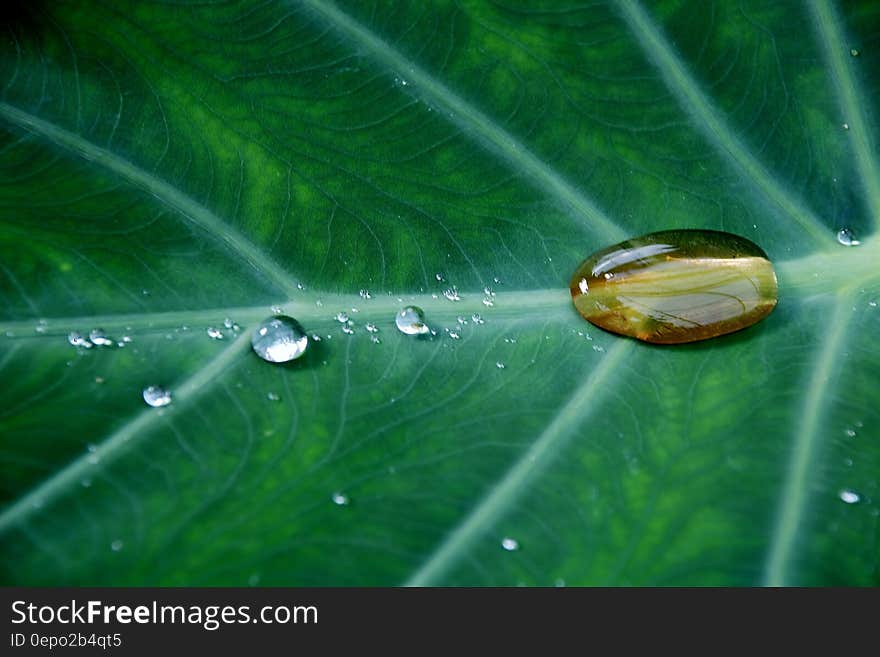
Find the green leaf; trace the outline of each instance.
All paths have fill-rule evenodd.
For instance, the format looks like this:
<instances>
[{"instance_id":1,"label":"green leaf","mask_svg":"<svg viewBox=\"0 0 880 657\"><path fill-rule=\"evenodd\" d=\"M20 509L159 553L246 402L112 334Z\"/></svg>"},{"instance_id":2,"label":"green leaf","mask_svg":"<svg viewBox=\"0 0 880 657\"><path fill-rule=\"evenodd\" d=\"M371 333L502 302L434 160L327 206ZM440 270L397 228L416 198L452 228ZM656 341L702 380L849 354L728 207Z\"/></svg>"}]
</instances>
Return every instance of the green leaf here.
<instances>
[{"instance_id":1,"label":"green leaf","mask_svg":"<svg viewBox=\"0 0 880 657\"><path fill-rule=\"evenodd\" d=\"M54 2L12 11L0 47L0 275L3 406L0 410L0 544L3 584L290 585L878 584L880 436L880 308L880 160L876 101L880 93L880 13L876 3L676 2L343 2L309 1L228 3ZM671 228L714 228L743 235L767 250L780 276L780 305L766 320L740 333L691 345L658 348L604 333L583 321L572 307L567 279L587 254L626 237ZM316 335L305 357L288 365L269 365L251 352L248 331L277 305ZM394 329L394 313L409 302L423 307L435 338L415 339ZM122 346L73 347L66 334L101 328ZM167 386L175 401L161 410L145 406L140 393L148 385ZM215 341L205 333L228 318L240 325ZM355 334L344 334L334 316L344 310L355 321ZM849 228L862 244L841 247L835 234Z\"/></svg>"}]
</instances>

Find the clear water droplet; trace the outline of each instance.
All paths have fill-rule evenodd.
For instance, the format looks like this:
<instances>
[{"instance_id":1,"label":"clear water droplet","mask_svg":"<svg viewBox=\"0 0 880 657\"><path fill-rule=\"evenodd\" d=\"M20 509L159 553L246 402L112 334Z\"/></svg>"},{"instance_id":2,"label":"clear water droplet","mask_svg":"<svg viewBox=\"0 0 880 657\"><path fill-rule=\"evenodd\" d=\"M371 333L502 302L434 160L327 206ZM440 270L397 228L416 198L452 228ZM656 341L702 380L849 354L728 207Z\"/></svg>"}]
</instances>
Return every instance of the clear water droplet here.
<instances>
[{"instance_id":1,"label":"clear water droplet","mask_svg":"<svg viewBox=\"0 0 880 657\"><path fill-rule=\"evenodd\" d=\"M381 340L376 334L372 335L370 339L372 343L376 344L380 344Z\"/></svg>"},{"instance_id":2,"label":"clear water droplet","mask_svg":"<svg viewBox=\"0 0 880 657\"><path fill-rule=\"evenodd\" d=\"M461 300L461 298L459 294L456 285L443 291L443 295L446 299L450 301L457 302Z\"/></svg>"},{"instance_id":3,"label":"clear water droplet","mask_svg":"<svg viewBox=\"0 0 880 657\"><path fill-rule=\"evenodd\" d=\"M472 314L471 319L474 324L481 325L485 323L485 321L481 316L479 313L476 313Z\"/></svg>"},{"instance_id":4,"label":"clear water droplet","mask_svg":"<svg viewBox=\"0 0 880 657\"><path fill-rule=\"evenodd\" d=\"M283 315L278 315L263 320L255 329L251 337L252 348L258 356L264 360L278 363L291 361L302 356L308 347L308 337L301 325L294 318Z\"/></svg>"},{"instance_id":5,"label":"clear water droplet","mask_svg":"<svg viewBox=\"0 0 880 657\"><path fill-rule=\"evenodd\" d=\"M172 396L170 392L158 386L151 385L143 390L142 394L144 400L149 406L156 407L161 407L166 406L172 402Z\"/></svg>"},{"instance_id":6,"label":"clear water droplet","mask_svg":"<svg viewBox=\"0 0 880 657\"><path fill-rule=\"evenodd\" d=\"M463 326L467 324L468 320L462 316L458 316L456 320L459 325Z\"/></svg>"},{"instance_id":7,"label":"clear water droplet","mask_svg":"<svg viewBox=\"0 0 880 657\"><path fill-rule=\"evenodd\" d=\"M494 277L493 280L493 282L497 285L501 284L501 282L499 278L498 277Z\"/></svg>"},{"instance_id":8,"label":"clear water droplet","mask_svg":"<svg viewBox=\"0 0 880 657\"><path fill-rule=\"evenodd\" d=\"M414 306L407 306L398 312L395 318L395 322L398 329L402 332L408 335L422 335L428 333L430 329L425 323L424 313L421 308Z\"/></svg>"},{"instance_id":9,"label":"clear water droplet","mask_svg":"<svg viewBox=\"0 0 880 657\"><path fill-rule=\"evenodd\" d=\"M280 400L280 396L276 393L272 392L268 392L270 393L267 393L267 399L271 401L278 401Z\"/></svg>"},{"instance_id":10,"label":"clear water droplet","mask_svg":"<svg viewBox=\"0 0 880 657\"><path fill-rule=\"evenodd\" d=\"M319 342L323 339L317 333L313 333L315 334L312 334L311 339L316 342Z\"/></svg>"},{"instance_id":11,"label":"clear water droplet","mask_svg":"<svg viewBox=\"0 0 880 657\"><path fill-rule=\"evenodd\" d=\"M435 274L435 276L436 282L444 282L445 280L442 274L440 273Z\"/></svg>"},{"instance_id":12,"label":"clear water droplet","mask_svg":"<svg viewBox=\"0 0 880 657\"><path fill-rule=\"evenodd\" d=\"M839 492L839 497L844 503L849 504L854 504L859 502L861 498L859 494L852 490L848 489L844 489Z\"/></svg>"},{"instance_id":13,"label":"clear water droplet","mask_svg":"<svg viewBox=\"0 0 880 657\"><path fill-rule=\"evenodd\" d=\"M275 305L271 306L270 311L275 315L279 315L283 313L283 309L278 305Z\"/></svg>"},{"instance_id":14,"label":"clear water droplet","mask_svg":"<svg viewBox=\"0 0 880 657\"><path fill-rule=\"evenodd\" d=\"M112 540L111 547L110 545L112 551L117 552L121 550L123 548L124 544L122 540L118 539L117 539L113 541Z\"/></svg>"},{"instance_id":15,"label":"clear water droplet","mask_svg":"<svg viewBox=\"0 0 880 657\"><path fill-rule=\"evenodd\" d=\"M73 346L86 346L87 343L90 348L91 344L78 332L75 331L68 334L68 342Z\"/></svg>"},{"instance_id":16,"label":"clear water droplet","mask_svg":"<svg viewBox=\"0 0 880 657\"><path fill-rule=\"evenodd\" d=\"M40 319L35 327L35 331L39 334L44 334L48 328L46 319Z\"/></svg>"},{"instance_id":17,"label":"clear water droplet","mask_svg":"<svg viewBox=\"0 0 880 657\"><path fill-rule=\"evenodd\" d=\"M487 297L482 300L482 304L487 307L492 307L494 306L494 302L491 298Z\"/></svg>"},{"instance_id":18,"label":"clear water droplet","mask_svg":"<svg viewBox=\"0 0 880 657\"><path fill-rule=\"evenodd\" d=\"M209 327L206 331L209 338L216 340L220 340L224 339L224 334L218 329L214 327Z\"/></svg>"},{"instance_id":19,"label":"clear water droplet","mask_svg":"<svg viewBox=\"0 0 880 657\"><path fill-rule=\"evenodd\" d=\"M454 330L450 330L449 333L449 337L456 340L460 339L460 333Z\"/></svg>"},{"instance_id":20,"label":"clear water droplet","mask_svg":"<svg viewBox=\"0 0 880 657\"><path fill-rule=\"evenodd\" d=\"M878 306L877 301L873 300L868 302L868 306L874 308Z\"/></svg>"},{"instance_id":21,"label":"clear water droplet","mask_svg":"<svg viewBox=\"0 0 880 657\"><path fill-rule=\"evenodd\" d=\"M359 295L362 299L367 300L371 299L372 297L371 293L366 289L362 289L360 290L359 291Z\"/></svg>"},{"instance_id":22,"label":"clear water droplet","mask_svg":"<svg viewBox=\"0 0 880 657\"><path fill-rule=\"evenodd\" d=\"M352 325L348 324L343 325L342 328L343 333L347 334L348 335L352 335L356 332Z\"/></svg>"},{"instance_id":23,"label":"clear water droplet","mask_svg":"<svg viewBox=\"0 0 880 657\"><path fill-rule=\"evenodd\" d=\"M502 548L507 551L515 551L519 549L519 544L517 540L513 538L509 537L504 537L501 542Z\"/></svg>"},{"instance_id":24,"label":"clear water droplet","mask_svg":"<svg viewBox=\"0 0 880 657\"><path fill-rule=\"evenodd\" d=\"M226 317L223 322L223 326L227 329L231 329L233 326L233 319Z\"/></svg>"},{"instance_id":25,"label":"clear water droplet","mask_svg":"<svg viewBox=\"0 0 880 657\"><path fill-rule=\"evenodd\" d=\"M338 322L343 324L348 322L349 320L349 315L345 312L341 311L336 314L335 318Z\"/></svg>"},{"instance_id":26,"label":"clear water droplet","mask_svg":"<svg viewBox=\"0 0 880 657\"><path fill-rule=\"evenodd\" d=\"M499 361L497 362L496 363L496 367L499 369L505 369L505 367L506 367L504 363L500 361Z\"/></svg>"},{"instance_id":27,"label":"clear water droplet","mask_svg":"<svg viewBox=\"0 0 880 657\"><path fill-rule=\"evenodd\" d=\"M378 327L374 324L370 323L365 324L365 329L370 333L378 333L379 331Z\"/></svg>"},{"instance_id":28,"label":"clear water droplet","mask_svg":"<svg viewBox=\"0 0 880 657\"><path fill-rule=\"evenodd\" d=\"M485 295L488 297L494 297L497 295L496 294L491 287L487 286L483 289Z\"/></svg>"},{"instance_id":29,"label":"clear water droplet","mask_svg":"<svg viewBox=\"0 0 880 657\"><path fill-rule=\"evenodd\" d=\"M844 123L843 122L842 127L845 130L849 130L850 128L849 124L848 123Z\"/></svg>"},{"instance_id":30,"label":"clear water droplet","mask_svg":"<svg viewBox=\"0 0 880 657\"><path fill-rule=\"evenodd\" d=\"M855 236L851 229L847 228L843 228L838 231L837 236L837 241L841 244L845 246L857 246L861 243Z\"/></svg>"},{"instance_id":31,"label":"clear water droplet","mask_svg":"<svg viewBox=\"0 0 880 657\"><path fill-rule=\"evenodd\" d=\"M334 492L331 498L334 504L341 506L349 505L350 501L348 496L340 492Z\"/></svg>"},{"instance_id":32,"label":"clear water droplet","mask_svg":"<svg viewBox=\"0 0 880 657\"><path fill-rule=\"evenodd\" d=\"M856 432L853 428L848 428L845 430L845 434L849 437L854 437L856 436Z\"/></svg>"},{"instance_id":33,"label":"clear water droplet","mask_svg":"<svg viewBox=\"0 0 880 657\"><path fill-rule=\"evenodd\" d=\"M300 290L304 290L305 288L304 284L300 283L297 283L296 287Z\"/></svg>"},{"instance_id":34,"label":"clear water droplet","mask_svg":"<svg viewBox=\"0 0 880 657\"><path fill-rule=\"evenodd\" d=\"M109 346L113 345L113 340L109 339L106 335L103 329L99 328L91 329L89 336L89 340L94 344L100 346Z\"/></svg>"},{"instance_id":35,"label":"clear water droplet","mask_svg":"<svg viewBox=\"0 0 880 657\"><path fill-rule=\"evenodd\" d=\"M859 50L855 48L851 48L850 53L852 57L857 57L860 55L860 51Z\"/></svg>"}]
</instances>

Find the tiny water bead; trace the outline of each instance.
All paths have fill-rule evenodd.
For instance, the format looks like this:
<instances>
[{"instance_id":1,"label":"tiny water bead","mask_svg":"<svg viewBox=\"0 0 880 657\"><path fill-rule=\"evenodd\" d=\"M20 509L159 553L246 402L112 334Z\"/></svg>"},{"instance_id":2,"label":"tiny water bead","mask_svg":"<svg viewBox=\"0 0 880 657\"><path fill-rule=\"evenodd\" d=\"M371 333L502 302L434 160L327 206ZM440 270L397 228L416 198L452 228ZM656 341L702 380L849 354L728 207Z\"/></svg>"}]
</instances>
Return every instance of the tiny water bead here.
<instances>
[{"instance_id":1,"label":"tiny water bead","mask_svg":"<svg viewBox=\"0 0 880 657\"><path fill-rule=\"evenodd\" d=\"M509 537L504 537L501 541L501 545L504 550L509 551L515 551L519 549L519 543L516 539Z\"/></svg>"},{"instance_id":2,"label":"tiny water bead","mask_svg":"<svg viewBox=\"0 0 880 657\"><path fill-rule=\"evenodd\" d=\"M334 504L341 506L345 506L349 504L350 500L349 500L348 496L340 492L334 492L331 498Z\"/></svg>"},{"instance_id":3,"label":"tiny water bead","mask_svg":"<svg viewBox=\"0 0 880 657\"><path fill-rule=\"evenodd\" d=\"M837 240L841 245L851 247L860 245L861 243L855 236L852 230L848 228L842 228L836 233Z\"/></svg>"},{"instance_id":4,"label":"tiny water bead","mask_svg":"<svg viewBox=\"0 0 880 657\"><path fill-rule=\"evenodd\" d=\"M854 491L848 489L844 489L839 492L839 497L844 503L849 504L855 504L859 502L861 498L859 494Z\"/></svg>"},{"instance_id":5,"label":"tiny water bead","mask_svg":"<svg viewBox=\"0 0 880 657\"><path fill-rule=\"evenodd\" d=\"M107 337L103 329L99 328L90 330L89 339L92 344L99 346L113 346L113 340Z\"/></svg>"},{"instance_id":6,"label":"tiny water bead","mask_svg":"<svg viewBox=\"0 0 880 657\"><path fill-rule=\"evenodd\" d=\"M407 306L397 313L395 320L396 325L399 330L405 334L410 335L422 335L427 333L431 330L425 323L425 319L423 310L416 306Z\"/></svg>"},{"instance_id":7,"label":"tiny water bead","mask_svg":"<svg viewBox=\"0 0 880 657\"><path fill-rule=\"evenodd\" d=\"M852 57L857 57L860 55L860 51L859 50L855 48L851 48L850 53Z\"/></svg>"},{"instance_id":8,"label":"tiny water bead","mask_svg":"<svg viewBox=\"0 0 880 657\"><path fill-rule=\"evenodd\" d=\"M266 361L278 363L291 361L302 356L308 347L308 337L303 328L298 321L291 317L283 315L278 315L266 319L257 326L251 336L251 342L253 349L258 356Z\"/></svg>"},{"instance_id":9,"label":"tiny water bead","mask_svg":"<svg viewBox=\"0 0 880 657\"><path fill-rule=\"evenodd\" d=\"M206 331L209 338L216 340L222 340L224 337L223 333L218 329L214 327L209 327Z\"/></svg>"},{"instance_id":10,"label":"tiny water bead","mask_svg":"<svg viewBox=\"0 0 880 657\"><path fill-rule=\"evenodd\" d=\"M596 252L583 261L571 278L570 289L575 307L584 318L600 328L648 342L662 344L686 343L715 337L748 327L766 317L776 305L778 288L775 271L765 252L747 239L720 231L683 229L658 232L627 240Z\"/></svg>"},{"instance_id":11,"label":"tiny water bead","mask_svg":"<svg viewBox=\"0 0 880 657\"><path fill-rule=\"evenodd\" d=\"M171 393L159 386L151 385L143 390L142 394L145 402L152 407L161 407L166 406L171 403L172 399Z\"/></svg>"}]
</instances>

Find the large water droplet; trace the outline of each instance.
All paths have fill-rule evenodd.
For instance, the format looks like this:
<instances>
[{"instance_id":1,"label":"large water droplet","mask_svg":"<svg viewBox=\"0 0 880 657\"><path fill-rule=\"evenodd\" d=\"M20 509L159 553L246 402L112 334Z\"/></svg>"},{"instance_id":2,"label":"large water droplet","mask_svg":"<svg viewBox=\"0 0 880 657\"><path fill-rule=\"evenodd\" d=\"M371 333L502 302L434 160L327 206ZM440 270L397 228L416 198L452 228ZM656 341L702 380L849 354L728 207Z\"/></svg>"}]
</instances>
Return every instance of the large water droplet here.
<instances>
[{"instance_id":1,"label":"large water droplet","mask_svg":"<svg viewBox=\"0 0 880 657\"><path fill-rule=\"evenodd\" d=\"M171 403L172 399L171 393L159 386L153 386L151 385L143 390L143 400L149 405L153 407L162 407Z\"/></svg>"},{"instance_id":2,"label":"large water droplet","mask_svg":"<svg viewBox=\"0 0 880 657\"><path fill-rule=\"evenodd\" d=\"M859 246L861 243L855 236L852 230L848 228L842 228L836 233L837 240L841 245L848 246Z\"/></svg>"},{"instance_id":3,"label":"large water droplet","mask_svg":"<svg viewBox=\"0 0 880 657\"><path fill-rule=\"evenodd\" d=\"M402 332L408 335L420 335L428 333L430 329L425 323L423 310L416 306L407 306L397 313L395 320L397 328Z\"/></svg>"},{"instance_id":4,"label":"large water droplet","mask_svg":"<svg viewBox=\"0 0 880 657\"><path fill-rule=\"evenodd\" d=\"M503 549L510 551L515 551L519 549L519 544L517 540L513 538L509 537L504 537L501 542Z\"/></svg>"},{"instance_id":5,"label":"large water droplet","mask_svg":"<svg viewBox=\"0 0 880 657\"><path fill-rule=\"evenodd\" d=\"M281 315L268 318L259 324L255 329L251 337L252 346L257 355L269 362L287 362L302 356L308 345L308 337L301 325L294 319L288 316Z\"/></svg>"},{"instance_id":6,"label":"large water droplet","mask_svg":"<svg viewBox=\"0 0 880 657\"><path fill-rule=\"evenodd\" d=\"M745 238L723 232L704 230L669 230L633 238L595 252L582 262L571 278L570 289L575 307L584 318L605 330L658 344L674 344L706 339L743 329L765 318L777 304L777 279L772 265L762 249Z\"/></svg>"},{"instance_id":7,"label":"large water droplet","mask_svg":"<svg viewBox=\"0 0 880 657\"><path fill-rule=\"evenodd\" d=\"M849 504L854 504L859 502L861 498L859 494L854 491L848 489L840 490L839 497L844 503Z\"/></svg>"}]
</instances>

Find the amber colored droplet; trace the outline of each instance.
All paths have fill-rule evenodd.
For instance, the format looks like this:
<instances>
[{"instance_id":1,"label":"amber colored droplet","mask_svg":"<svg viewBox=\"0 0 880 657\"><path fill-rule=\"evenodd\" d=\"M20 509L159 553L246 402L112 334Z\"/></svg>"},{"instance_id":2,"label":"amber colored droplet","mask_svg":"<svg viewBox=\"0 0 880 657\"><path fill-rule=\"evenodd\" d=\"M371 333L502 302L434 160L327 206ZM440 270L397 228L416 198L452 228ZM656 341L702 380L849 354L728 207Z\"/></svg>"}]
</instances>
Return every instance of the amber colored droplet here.
<instances>
[{"instance_id":1,"label":"amber colored droplet","mask_svg":"<svg viewBox=\"0 0 880 657\"><path fill-rule=\"evenodd\" d=\"M765 252L749 240L724 232L705 230L671 230L658 232L627 240L594 253L579 266L571 279L570 288L575 307L584 318L603 329L649 342L663 344L685 343L714 337L746 328L767 316L777 304L777 281L775 272Z\"/></svg>"}]
</instances>

